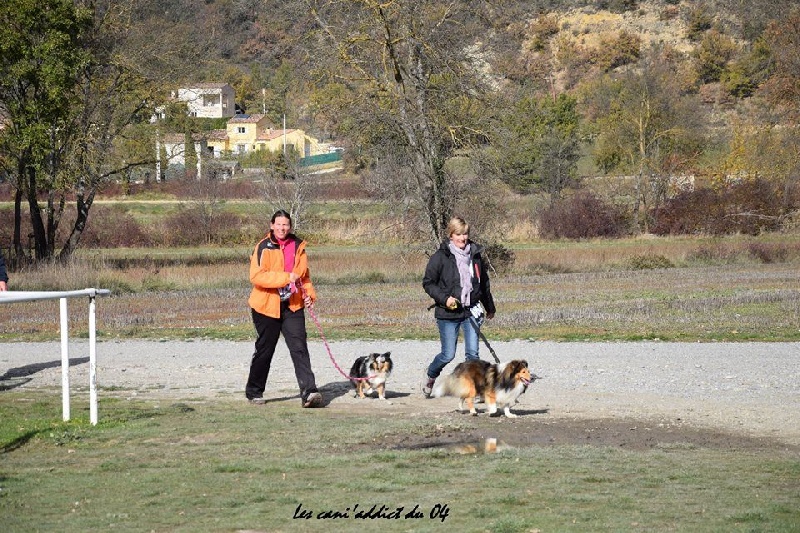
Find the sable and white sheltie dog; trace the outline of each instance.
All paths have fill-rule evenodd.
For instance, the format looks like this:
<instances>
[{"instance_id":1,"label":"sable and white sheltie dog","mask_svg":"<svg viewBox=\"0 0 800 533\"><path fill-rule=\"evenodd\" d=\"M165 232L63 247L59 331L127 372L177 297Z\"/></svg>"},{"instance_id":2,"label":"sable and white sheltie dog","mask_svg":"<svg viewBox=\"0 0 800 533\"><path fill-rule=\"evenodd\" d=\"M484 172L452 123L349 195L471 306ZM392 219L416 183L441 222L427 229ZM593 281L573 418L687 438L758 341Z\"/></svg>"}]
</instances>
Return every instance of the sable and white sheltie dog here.
<instances>
[{"instance_id":1,"label":"sable and white sheltie dog","mask_svg":"<svg viewBox=\"0 0 800 533\"><path fill-rule=\"evenodd\" d=\"M374 390L378 392L378 397L385 400L385 384L393 368L393 364L390 355L391 351L382 354L376 353L372 353L366 356L357 357L350 371L350 377L360 379L350 379L356 390L357 397L364 398L366 394L371 394Z\"/></svg>"},{"instance_id":2,"label":"sable and white sheltie dog","mask_svg":"<svg viewBox=\"0 0 800 533\"><path fill-rule=\"evenodd\" d=\"M433 396L437 397L448 396L460 397L459 410L463 410L465 404L473 416L478 414L474 405L475 397L482 395L488 408L488 412L491 416L496 413L499 405L503 408L505 416L511 418L518 417L509 410L527 387L537 376L532 375L525 360L515 360L505 363L494 364L481 360L471 360L460 363L456 366L451 374L447 376L434 387Z\"/></svg>"}]
</instances>

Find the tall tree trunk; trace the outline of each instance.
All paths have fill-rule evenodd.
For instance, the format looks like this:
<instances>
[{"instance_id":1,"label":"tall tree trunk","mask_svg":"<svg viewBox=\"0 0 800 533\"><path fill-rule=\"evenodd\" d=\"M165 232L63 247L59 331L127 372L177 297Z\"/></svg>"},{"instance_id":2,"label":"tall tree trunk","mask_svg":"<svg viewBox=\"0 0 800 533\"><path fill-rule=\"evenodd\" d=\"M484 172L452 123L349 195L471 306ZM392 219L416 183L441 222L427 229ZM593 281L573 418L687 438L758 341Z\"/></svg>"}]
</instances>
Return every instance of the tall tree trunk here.
<instances>
[{"instance_id":1,"label":"tall tree trunk","mask_svg":"<svg viewBox=\"0 0 800 533\"><path fill-rule=\"evenodd\" d=\"M49 258L47 251L48 249L47 236L44 223L38 202L37 195L36 170L32 167L26 168L28 179L27 196L31 222L34 241L35 258L37 262Z\"/></svg>"},{"instance_id":2,"label":"tall tree trunk","mask_svg":"<svg viewBox=\"0 0 800 533\"><path fill-rule=\"evenodd\" d=\"M85 200L83 194L79 194L76 200L77 215L75 223L69 237L64 244L59 254L59 260L65 262L70 258L73 252L77 249L79 242L88 220L88 214L92 204L96 190L91 188L88 196Z\"/></svg>"},{"instance_id":3,"label":"tall tree trunk","mask_svg":"<svg viewBox=\"0 0 800 533\"><path fill-rule=\"evenodd\" d=\"M21 206L23 198L22 181L18 174L17 181L17 185L14 197L14 223L13 246L17 262L19 265L25 255L25 252L22 245L21 234L21 223L22 219L21 212Z\"/></svg>"}]
</instances>

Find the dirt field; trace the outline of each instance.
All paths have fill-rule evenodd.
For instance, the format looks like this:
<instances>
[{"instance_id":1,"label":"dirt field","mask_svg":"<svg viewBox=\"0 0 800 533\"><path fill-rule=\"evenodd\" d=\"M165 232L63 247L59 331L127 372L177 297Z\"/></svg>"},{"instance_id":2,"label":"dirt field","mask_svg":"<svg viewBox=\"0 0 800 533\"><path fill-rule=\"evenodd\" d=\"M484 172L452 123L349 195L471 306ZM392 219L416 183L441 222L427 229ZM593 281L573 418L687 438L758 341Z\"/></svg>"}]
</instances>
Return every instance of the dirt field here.
<instances>
[{"instance_id":1,"label":"dirt field","mask_svg":"<svg viewBox=\"0 0 800 533\"><path fill-rule=\"evenodd\" d=\"M520 418L473 416L456 412L457 398L425 399L420 393L421 372L438 350L436 342L399 341L375 342L331 342L329 351L323 343L311 343L312 364L331 416L348 416L357 411L379 417L428 417L437 421L436 430L425 434L386 435L384 439L368 446L387 448L449 447L467 452L481 450L486 438L496 438L499 447L573 444L643 449L693 446L723 449L774 449L800 453L800 343L545 343L520 341L491 343L501 360L524 358L543 379L535 381L513 410ZM98 342L97 367L101 420L103 398L109 395L159 400L218 398L244 399L243 390L252 351L251 343L216 341L173 342L145 341ZM34 391L51 390L56 394L61 384L60 343L0 343L0 390ZM355 398L350 384L335 367L348 370L355 357L374 351L391 351L395 365L386 400ZM262 410L275 402L300 403L289 357L282 342L278 346L265 397L269 400ZM88 343L80 341L70 343L70 378L73 389L88 389ZM463 360L463 349L458 350L456 361ZM482 358L491 357L484 347Z\"/></svg>"}]
</instances>

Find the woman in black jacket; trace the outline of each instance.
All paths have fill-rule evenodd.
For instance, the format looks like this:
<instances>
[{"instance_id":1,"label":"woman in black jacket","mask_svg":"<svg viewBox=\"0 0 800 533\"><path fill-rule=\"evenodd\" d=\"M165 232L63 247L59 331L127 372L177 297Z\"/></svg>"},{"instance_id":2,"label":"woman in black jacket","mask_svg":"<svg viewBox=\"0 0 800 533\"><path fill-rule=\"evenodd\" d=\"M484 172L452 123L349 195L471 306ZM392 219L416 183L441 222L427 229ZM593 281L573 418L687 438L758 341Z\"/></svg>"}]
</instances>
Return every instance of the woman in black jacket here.
<instances>
[{"instance_id":1,"label":"woman in black jacket","mask_svg":"<svg viewBox=\"0 0 800 533\"><path fill-rule=\"evenodd\" d=\"M464 332L465 360L479 359L479 328L485 318L493 318L496 310L491 292L486 263L482 255L483 247L469 239L469 226L462 217L453 217L448 224L448 238L432 256L427 264L423 280L423 288L434 301L437 324L440 334L441 350L426 369L422 386L423 394L429 398L435 381L446 365L454 359L460 329Z\"/></svg>"},{"instance_id":2,"label":"woman in black jacket","mask_svg":"<svg viewBox=\"0 0 800 533\"><path fill-rule=\"evenodd\" d=\"M0 291L7 291L7 285L8 279L6 267L3 255L2 254L2 250L0 250Z\"/></svg>"}]
</instances>

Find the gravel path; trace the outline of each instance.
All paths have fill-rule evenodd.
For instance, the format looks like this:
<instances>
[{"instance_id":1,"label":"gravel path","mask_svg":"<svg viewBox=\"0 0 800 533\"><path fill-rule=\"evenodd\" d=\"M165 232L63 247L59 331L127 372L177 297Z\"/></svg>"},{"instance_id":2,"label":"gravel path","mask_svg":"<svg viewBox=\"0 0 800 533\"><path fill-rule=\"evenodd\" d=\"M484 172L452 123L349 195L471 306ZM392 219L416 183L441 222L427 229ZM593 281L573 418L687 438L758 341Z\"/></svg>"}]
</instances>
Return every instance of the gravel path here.
<instances>
[{"instance_id":1,"label":"gravel path","mask_svg":"<svg viewBox=\"0 0 800 533\"><path fill-rule=\"evenodd\" d=\"M516 410L531 411L547 419L620 417L653 420L666 424L726 430L738 434L769 438L795 445L800 444L800 343L561 343L516 341L491 343L501 360L527 358L535 373L542 376L522 398ZM125 341L100 342L97 346L97 378L102 419L102 398L109 394L149 399L229 397L242 398L253 343L249 342L203 341ZM401 341L383 342L354 341L329 343L338 365L347 371L355 357L375 351L390 351L396 367L388 386L388 402L354 399L349 383L337 372L323 343L311 343L312 363L319 385L332 409L357 409L420 413L452 411L454 398L423 400L419 391L421 372L438 350L438 342ZM61 386L60 343L0 343L0 395L3 390L26 390ZM283 341L279 343L265 396L269 399L298 401L292 366ZM84 390L88 388L88 342L72 340L70 347L72 387ZM455 361L464 360L461 344ZM482 346L482 357L491 357Z\"/></svg>"}]
</instances>

